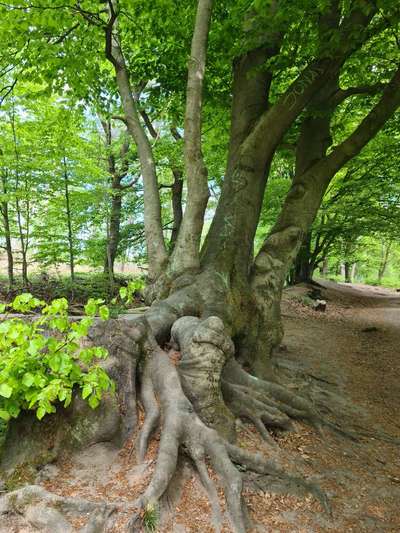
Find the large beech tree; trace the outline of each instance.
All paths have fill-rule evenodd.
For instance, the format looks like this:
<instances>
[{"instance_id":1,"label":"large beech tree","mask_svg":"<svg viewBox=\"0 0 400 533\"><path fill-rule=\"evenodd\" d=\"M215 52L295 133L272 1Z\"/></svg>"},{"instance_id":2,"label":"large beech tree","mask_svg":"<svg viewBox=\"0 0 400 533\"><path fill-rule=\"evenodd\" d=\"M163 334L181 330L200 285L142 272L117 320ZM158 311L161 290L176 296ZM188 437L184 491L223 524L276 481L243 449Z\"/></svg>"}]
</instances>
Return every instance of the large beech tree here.
<instances>
[{"instance_id":1,"label":"large beech tree","mask_svg":"<svg viewBox=\"0 0 400 533\"><path fill-rule=\"evenodd\" d=\"M145 232L149 273L148 312L128 321L120 319L94 329L92 337L108 346L118 361L114 369L125 404L124 419L127 434L136 427L136 376L140 377L139 399L146 415L138 440L138 456L143 460L150 436L156 428L162 427L155 473L137 505L154 505L165 493L173 477L181 448L192 458L215 509L218 505L216 489L207 472L206 457L221 479L233 530L242 532L249 528L237 463L257 472L285 476L278 466L235 445L235 418L249 418L268 442L270 427L288 428L291 418L305 419L315 424L335 426L320 415L317 407L280 384L273 363L273 349L281 342L280 299L286 276L317 213L326 190L336 173L362 150L393 115L400 105L400 75L398 41L399 8L395 2L367 0L303 2L281 0L246 2L198 0L194 12L192 2L184 2L179 12L173 2L158 0L149 8L141 2L104 0L99 3L67 0L59 4L38 0L31 5L19 1L2 3L8 18L30 19L31 42L26 61L33 61L36 46L43 59L66 78L78 97L88 97L104 79L104 90L115 91L120 100L121 116L137 149L143 183ZM148 123L142 113L154 88L185 103L170 125L183 132L184 170L186 182L186 204L173 250L170 254L164 236L157 167ZM230 102L230 128L223 182L212 222L202 245L202 232L209 194L207 165L203 152L202 121L208 105L219 98ZM271 164L276 151L295 136L296 171L279 216L258 250L253 247ZM363 98L368 97L363 116L351 117L338 129L333 127L347 98ZM78 76L68 76L70 57L80 46L86 53ZM165 353L166 343L170 343L182 353L176 366ZM181 72L188 53L186 88L174 71ZM170 43L175 31L181 46L190 46L183 54ZM182 35L181 24L192 23L192 37ZM56 30L50 22L55 9L60 19ZM215 81L218 77L230 86L225 93ZM40 52L45 38L50 45ZM383 49L388 60L378 59Z\"/></svg>"}]
</instances>

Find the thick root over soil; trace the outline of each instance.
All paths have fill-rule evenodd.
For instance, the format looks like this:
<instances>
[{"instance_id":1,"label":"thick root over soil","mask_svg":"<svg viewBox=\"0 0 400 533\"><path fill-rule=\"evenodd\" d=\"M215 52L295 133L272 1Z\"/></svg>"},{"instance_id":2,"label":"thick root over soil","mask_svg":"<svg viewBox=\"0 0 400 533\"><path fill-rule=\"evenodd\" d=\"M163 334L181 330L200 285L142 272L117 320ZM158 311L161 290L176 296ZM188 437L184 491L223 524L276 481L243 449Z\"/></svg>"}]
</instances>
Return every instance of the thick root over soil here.
<instances>
[{"instance_id":1,"label":"thick root over soil","mask_svg":"<svg viewBox=\"0 0 400 533\"><path fill-rule=\"evenodd\" d=\"M207 472L209 463L217 475L224 491L232 531L245 532L250 524L242 494L242 475L240 471L247 470L255 472L264 478L279 479L287 486L301 486L302 490L313 494L327 510L328 505L324 495L317 486L288 473L273 460L267 460L264 456L251 454L233 444L233 419L239 417L247 418L254 422L261 434L274 444L267 431L267 427L287 428L290 424L290 417L311 419L313 415L308 404L284 393L284 388L256 380L261 383L257 389L252 383L253 396L248 386L255 378L248 376L233 360L234 349L232 341L225 333L222 321L215 316L202 320L196 317L186 316L174 322L171 331L171 344L175 350L182 351L178 360L172 360L151 335L147 335L145 343L146 360L143 371L141 399L146 415L138 441L138 457L143 460L151 433L161 424L161 436L157 461L153 477L145 492L136 503L140 507L154 507L167 490L176 470L180 449L190 457L208 494L214 514L214 523L222 525L216 485ZM277 399L268 399L268 393L275 390ZM136 516L131 523L136 523Z\"/></svg>"},{"instance_id":2,"label":"thick root over soil","mask_svg":"<svg viewBox=\"0 0 400 533\"><path fill-rule=\"evenodd\" d=\"M249 453L235 445L235 420L240 417L250 420L270 445L276 447L268 428L289 428L292 418L314 421L318 418L308 403L287 391L283 386L262 381L246 373L235 360L233 342L226 333L221 319L212 316L203 320L186 314L193 306L193 300L189 299L188 308L175 306L169 301L143 315L132 316L129 320L117 320L96 324L91 333L91 340L108 348L110 356L106 364L110 374L117 380L122 422L122 433L125 438L136 426L136 400L140 403L146 415L138 436L136 449L139 462L145 458L150 438L156 430L160 430L160 439L157 459L152 478L146 490L135 503L137 511L130 523L130 531L136 531L141 516L140 509L157 507L160 500L172 484L181 451L191 459L210 500L214 516L213 523L220 529L224 519L220 508L218 489L221 485L225 496L227 514L233 532L243 533L249 528L249 519L242 493L243 471L254 471L267 489L268 480L280 479L285 486L302 487L303 491L311 492L327 508L326 498L316 486L286 471L271 459ZM40 516L42 521L39 530L59 531L51 526L56 519L67 528L66 509L82 509L83 513L96 512L82 531L109 531L109 518L115 507L103 505L83 503L79 500L68 500L52 495L40 488L25 487L0 499L0 515L10 512L12 505L15 512L23 508L27 520L38 529L38 517L31 520L31 516ZM166 340L178 357L170 357L163 344ZM218 477L218 486L209 474L210 466ZM89 528L90 523L96 524L97 529ZM136 385L139 384L139 393L136 398Z\"/></svg>"}]
</instances>

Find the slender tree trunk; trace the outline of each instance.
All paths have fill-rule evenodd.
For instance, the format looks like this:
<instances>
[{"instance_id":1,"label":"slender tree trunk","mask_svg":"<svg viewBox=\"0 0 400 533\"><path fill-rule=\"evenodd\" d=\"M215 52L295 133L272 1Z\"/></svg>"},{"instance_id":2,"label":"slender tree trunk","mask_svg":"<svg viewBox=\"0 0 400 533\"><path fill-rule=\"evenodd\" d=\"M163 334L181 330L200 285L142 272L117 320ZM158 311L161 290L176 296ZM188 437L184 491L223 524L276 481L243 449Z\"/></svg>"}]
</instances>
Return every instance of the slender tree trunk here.
<instances>
[{"instance_id":1,"label":"slender tree trunk","mask_svg":"<svg viewBox=\"0 0 400 533\"><path fill-rule=\"evenodd\" d=\"M64 173L64 188L65 202L67 222L68 234L68 239L69 261L71 281L75 281L75 265L74 242L74 238L72 226L72 215L70 201L69 180L67 164L66 158L64 155L63 159Z\"/></svg>"},{"instance_id":2,"label":"slender tree trunk","mask_svg":"<svg viewBox=\"0 0 400 533\"><path fill-rule=\"evenodd\" d=\"M8 201L4 200L1 204L1 212L3 220L4 233L5 237L5 245L7 257L7 268L9 285L10 289L14 284L14 260L13 255L11 235L10 222ZM2 175L2 192L5 196L7 193L7 179L5 175Z\"/></svg>"},{"instance_id":3,"label":"slender tree trunk","mask_svg":"<svg viewBox=\"0 0 400 533\"><path fill-rule=\"evenodd\" d=\"M345 283L352 283L352 264L353 263L346 261L344 263L344 273Z\"/></svg>"},{"instance_id":4,"label":"slender tree trunk","mask_svg":"<svg viewBox=\"0 0 400 533\"><path fill-rule=\"evenodd\" d=\"M5 239L7 258L7 266L8 278L10 289L14 284L14 263L12 245L10 227L8 209L8 207L5 207L4 204L2 210L4 211L3 218L4 227L5 235Z\"/></svg>"},{"instance_id":5,"label":"slender tree trunk","mask_svg":"<svg viewBox=\"0 0 400 533\"><path fill-rule=\"evenodd\" d=\"M183 185L183 172L179 169L173 169L174 182L173 182L171 190L171 196L173 216L173 226L171 234L170 244L170 248L173 250L175 246L181 225L182 220L183 216L182 201Z\"/></svg>"},{"instance_id":6,"label":"slender tree trunk","mask_svg":"<svg viewBox=\"0 0 400 533\"><path fill-rule=\"evenodd\" d=\"M154 280L162 274L168 261L168 256L164 240L161 213L161 208L155 161L151 146L140 120L124 56L119 42L117 21L118 11L117 1L108 2L110 18L105 30L106 40L106 57L114 66L117 85L121 99L128 130L136 144L140 161L143 180L144 208L144 220L150 279Z\"/></svg>"},{"instance_id":7,"label":"slender tree trunk","mask_svg":"<svg viewBox=\"0 0 400 533\"><path fill-rule=\"evenodd\" d=\"M118 249L120 237L120 225L121 217L122 199L119 180L117 179L113 180L112 195L110 218L108 228L108 237L106 249L105 267L104 269L106 273L114 274L114 265Z\"/></svg>"},{"instance_id":8,"label":"slender tree trunk","mask_svg":"<svg viewBox=\"0 0 400 533\"><path fill-rule=\"evenodd\" d=\"M26 200L27 207L26 214L26 234L24 234L20 201L17 193L15 199L18 231L21 249L22 276L22 280L24 288L27 288L29 284L28 275L28 270L27 255L29 232L29 200ZM17 135L15 123L15 110L13 106L11 117L11 125L13 137L15 160L15 189L18 194L19 193L20 181L20 155L18 150Z\"/></svg>"},{"instance_id":9,"label":"slender tree trunk","mask_svg":"<svg viewBox=\"0 0 400 533\"><path fill-rule=\"evenodd\" d=\"M351 270L351 279L354 281L356 277L357 269L357 263L355 263L357 262L353 263Z\"/></svg>"},{"instance_id":10,"label":"slender tree trunk","mask_svg":"<svg viewBox=\"0 0 400 533\"><path fill-rule=\"evenodd\" d=\"M17 198L16 202L17 224L18 228L18 232L21 250L20 249L21 257L21 270L23 287L26 288L29 286L28 271L28 267L27 254L28 244L27 235L25 235L23 226L21 208L19 200Z\"/></svg>"},{"instance_id":11,"label":"slender tree trunk","mask_svg":"<svg viewBox=\"0 0 400 533\"><path fill-rule=\"evenodd\" d=\"M108 155L108 171L110 176L111 188L111 201L110 216L107 222L107 235L106 250L104 262L104 273L109 274L111 287L113 285L114 265L118 250L120 238L120 232L122 208L122 197L123 187L121 183L123 179L127 174L129 167L127 158L130 144L128 136L123 143L119 155L120 167L118 170L114 154L112 152L112 130L109 118L107 121L101 120L105 135L105 144Z\"/></svg>"},{"instance_id":12,"label":"slender tree trunk","mask_svg":"<svg viewBox=\"0 0 400 533\"><path fill-rule=\"evenodd\" d=\"M294 273L293 280L294 284L301 283L306 283L311 281L314 269L314 266L312 262L311 243L312 233L308 231L304 238L294 264Z\"/></svg>"},{"instance_id":13,"label":"slender tree trunk","mask_svg":"<svg viewBox=\"0 0 400 533\"><path fill-rule=\"evenodd\" d=\"M175 166L169 161L173 178L173 183L171 187L171 198L173 217L173 226L169 246L170 252L173 252L178 236L182 222L183 216L182 200L183 190L183 170ZM154 139L158 139L158 134L146 112L142 110L141 114L148 130L150 134ZM177 142L182 140L182 136L174 125L170 130L173 137Z\"/></svg>"},{"instance_id":14,"label":"slender tree trunk","mask_svg":"<svg viewBox=\"0 0 400 533\"><path fill-rule=\"evenodd\" d=\"M191 270L198 271L200 267L200 244L205 212L209 196L208 181L208 172L204 162L202 151L202 97L207 51L207 45L213 4L213 0L199 0L198 3L189 60L184 131L184 144L185 166L188 193L186 205L179 232L171 259L171 268L173 273L178 274Z\"/></svg>"},{"instance_id":15,"label":"slender tree trunk","mask_svg":"<svg viewBox=\"0 0 400 533\"><path fill-rule=\"evenodd\" d=\"M328 275L329 269L329 262L327 257L325 257L322 262L322 264L320 270L321 275L325 277L326 276Z\"/></svg>"},{"instance_id":16,"label":"slender tree trunk","mask_svg":"<svg viewBox=\"0 0 400 533\"><path fill-rule=\"evenodd\" d=\"M387 266L389 259L391 248L392 242L390 241L387 243L382 242L381 249L381 259L378 271L378 283L381 284L383 276L384 276Z\"/></svg>"}]
</instances>

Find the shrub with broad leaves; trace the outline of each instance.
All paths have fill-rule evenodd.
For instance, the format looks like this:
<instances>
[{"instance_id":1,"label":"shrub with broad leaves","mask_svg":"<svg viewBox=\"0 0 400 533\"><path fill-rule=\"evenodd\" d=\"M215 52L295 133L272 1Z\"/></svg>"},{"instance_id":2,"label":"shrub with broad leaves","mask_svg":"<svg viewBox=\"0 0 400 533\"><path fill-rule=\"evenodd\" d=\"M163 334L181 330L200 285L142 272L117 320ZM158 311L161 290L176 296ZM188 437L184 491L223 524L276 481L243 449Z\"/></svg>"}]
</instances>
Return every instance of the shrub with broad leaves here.
<instances>
[{"instance_id":1,"label":"shrub with broad leaves","mask_svg":"<svg viewBox=\"0 0 400 533\"><path fill-rule=\"evenodd\" d=\"M103 392L114 391L114 384L99 363L99 359L104 359L109 355L103 347L91 346L83 346L81 340L86 337L96 315L107 321L109 312L103 301L98 299L90 299L85 307L85 316L78 320L71 320L68 314L68 301L64 298L55 299L49 304L27 293L19 294L10 304L0 304L0 311L3 315L0 325L0 418L6 421L17 417L22 410L34 410L38 419L42 419L47 413L54 413L58 404L66 407L71 403L73 393L76 389L93 409L99 405ZM15 312L23 316L15 316Z\"/></svg>"}]
</instances>

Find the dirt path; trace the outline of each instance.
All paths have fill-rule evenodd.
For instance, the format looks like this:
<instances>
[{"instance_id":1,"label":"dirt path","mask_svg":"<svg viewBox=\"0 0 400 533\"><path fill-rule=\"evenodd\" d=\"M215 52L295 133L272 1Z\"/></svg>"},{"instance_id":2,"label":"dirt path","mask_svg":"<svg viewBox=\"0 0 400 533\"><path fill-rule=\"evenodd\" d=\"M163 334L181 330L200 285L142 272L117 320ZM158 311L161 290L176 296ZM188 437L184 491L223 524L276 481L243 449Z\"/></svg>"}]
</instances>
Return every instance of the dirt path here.
<instances>
[{"instance_id":1,"label":"dirt path","mask_svg":"<svg viewBox=\"0 0 400 533\"><path fill-rule=\"evenodd\" d=\"M310 288L298 286L285 292L283 310L286 333L283 347L279 355L284 374L292 379L294 371L304 393L316 398L329 397L339 404L335 411L325 413L329 418L345 426L357 427L360 432L383 432L400 438L400 296L393 292L369 287L324 283L321 296L327 300L327 311L323 313L314 311L301 303ZM364 435L356 442L325 429L322 434L304 424L296 424L296 432L275 435L279 448L277 452L266 446L251 425L243 425L239 435L239 443L251 449L264 452L267 457L277 455L287 467L315 480L328 493L333 515L327 515L313 498L279 493L279 486L272 490L270 479L265 485L255 484L250 475L245 484L245 496L256 524L254 532L400 532L400 447ZM91 500L111 500L125 507L126 519L131 511L128 506L143 489L153 469L158 441L154 438L144 465L136 465L132 441L121 452L102 444L41 471L37 481L53 492L70 496L82 496ZM157 530L165 533L210 533L214 531L208 500L196 476L188 465L182 464L181 499L165 501L171 517ZM10 522L6 526L0 523L0 533L27 533L33 531L29 526ZM123 520L112 529L116 533L123 532ZM226 522L223 533L232 531Z\"/></svg>"},{"instance_id":2,"label":"dirt path","mask_svg":"<svg viewBox=\"0 0 400 533\"><path fill-rule=\"evenodd\" d=\"M324 282L322 297L328 301L327 313L318 313L298 304L296 300L308 292L307 288L296 287L287 291L283 310L285 315L286 333L284 341L288 347L284 355L291 361L304 363L306 372L322 379L321 385L345 399L342 421L374 431L383 430L392 436L400 437L400 295L392 291L365 286L345 285ZM387 531L400 532L400 448L373 438L362 438L357 443L329 434L324 438L309 433L305 436L300 433L292 441L290 447L299 448L298 441L303 441L300 447L311 471L317 472L321 484L331 495L333 519L325 521L317 512L306 521L307 512L303 509L297 516L296 525L282 524L280 531L369 531L374 532Z\"/></svg>"}]
</instances>

